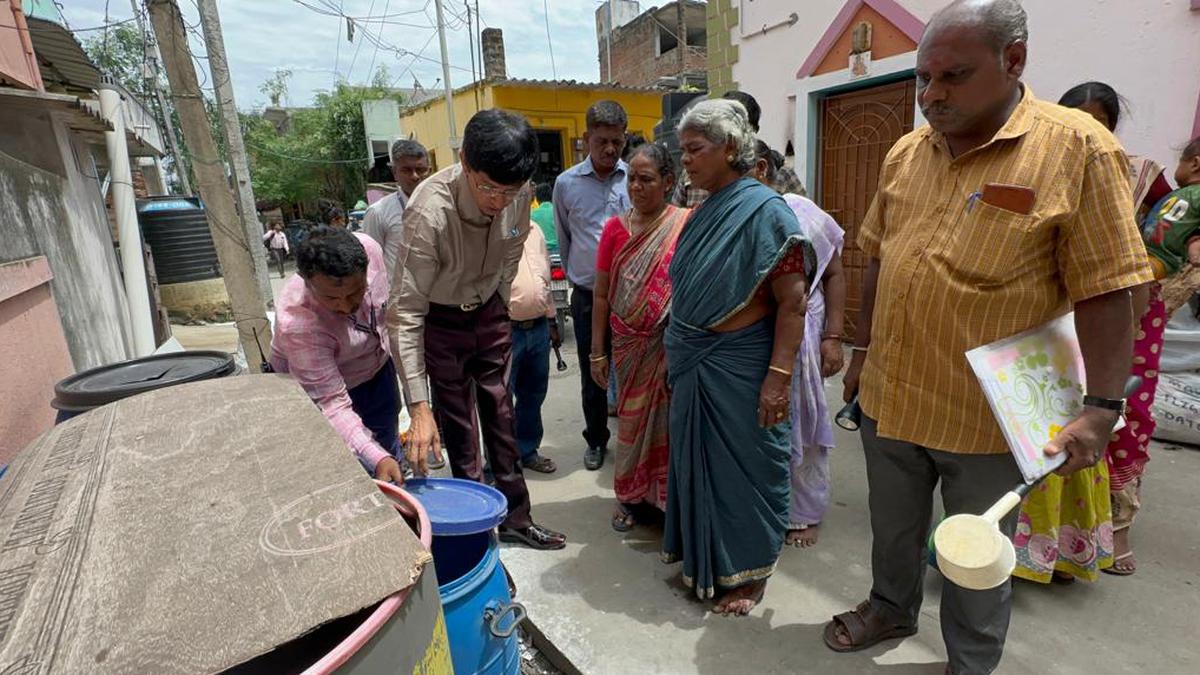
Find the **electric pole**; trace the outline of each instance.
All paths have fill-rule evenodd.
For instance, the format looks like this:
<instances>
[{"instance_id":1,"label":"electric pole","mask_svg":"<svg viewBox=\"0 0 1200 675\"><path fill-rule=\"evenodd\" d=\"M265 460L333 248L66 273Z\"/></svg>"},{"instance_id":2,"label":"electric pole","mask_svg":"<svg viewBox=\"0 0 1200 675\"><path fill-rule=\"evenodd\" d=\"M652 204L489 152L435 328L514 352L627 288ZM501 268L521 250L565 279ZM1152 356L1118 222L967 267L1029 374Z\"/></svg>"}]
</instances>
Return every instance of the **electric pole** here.
<instances>
[{"instance_id":1,"label":"electric pole","mask_svg":"<svg viewBox=\"0 0 1200 675\"><path fill-rule=\"evenodd\" d=\"M253 245L262 239L263 230L257 216L257 210L239 118L237 112L216 0L197 0L219 115L224 130L242 224L246 232L257 282L268 307L272 305L273 294L271 289L265 247Z\"/></svg>"},{"instance_id":2,"label":"electric pole","mask_svg":"<svg viewBox=\"0 0 1200 675\"><path fill-rule=\"evenodd\" d=\"M458 163L458 151L461 146L461 141L458 136L454 108L453 91L450 76L450 70L444 20L442 0L434 0L436 12L438 34L440 47L449 130L449 142L452 152L452 162Z\"/></svg>"},{"instance_id":3,"label":"electric pole","mask_svg":"<svg viewBox=\"0 0 1200 675\"><path fill-rule=\"evenodd\" d=\"M685 86L685 74L687 66L687 34L685 14L685 4L684 0L676 0L676 7L677 41L677 47L679 51L679 79L678 86L682 90Z\"/></svg>"},{"instance_id":4,"label":"electric pole","mask_svg":"<svg viewBox=\"0 0 1200 675\"><path fill-rule=\"evenodd\" d=\"M173 101L179 115L185 143L193 159L193 167L228 294L241 345L251 372L260 372L259 343L266 354L270 352L271 331L266 316L266 303L255 279L251 248L263 246L260 240L250 241L238 218L237 210L209 123L180 10L175 0L146 0L151 20L161 50Z\"/></svg>"},{"instance_id":5,"label":"electric pole","mask_svg":"<svg viewBox=\"0 0 1200 675\"><path fill-rule=\"evenodd\" d=\"M143 78L149 88L154 94L161 117L163 131L173 158L180 189L186 195L193 195L186 165L178 144L176 132L170 111L167 107L158 80L157 58L154 54L154 47L147 34L141 10L136 0L130 0L143 40L144 64Z\"/></svg>"},{"instance_id":6,"label":"electric pole","mask_svg":"<svg viewBox=\"0 0 1200 675\"><path fill-rule=\"evenodd\" d=\"M606 0L607 7L608 25L606 44L607 76L607 83L613 83L614 81L612 70L612 60L611 56L613 31L615 30L614 23L613 0Z\"/></svg>"}]
</instances>

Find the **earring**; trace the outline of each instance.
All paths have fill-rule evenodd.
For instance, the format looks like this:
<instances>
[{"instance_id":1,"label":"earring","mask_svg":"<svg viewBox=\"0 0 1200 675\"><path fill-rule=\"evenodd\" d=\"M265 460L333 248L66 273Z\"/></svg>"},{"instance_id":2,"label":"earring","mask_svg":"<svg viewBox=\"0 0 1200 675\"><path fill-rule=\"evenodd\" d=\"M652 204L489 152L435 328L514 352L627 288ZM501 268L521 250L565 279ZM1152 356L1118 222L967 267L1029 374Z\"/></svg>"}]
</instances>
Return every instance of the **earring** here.
<instances>
[{"instance_id":1,"label":"earring","mask_svg":"<svg viewBox=\"0 0 1200 675\"><path fill-rule=\"evenodd\" d=\"M727 160L730 164L731 163L733 162L735 158L733 155L729 155L728 157L727 155Z\"/></svg>"}]
</instances>

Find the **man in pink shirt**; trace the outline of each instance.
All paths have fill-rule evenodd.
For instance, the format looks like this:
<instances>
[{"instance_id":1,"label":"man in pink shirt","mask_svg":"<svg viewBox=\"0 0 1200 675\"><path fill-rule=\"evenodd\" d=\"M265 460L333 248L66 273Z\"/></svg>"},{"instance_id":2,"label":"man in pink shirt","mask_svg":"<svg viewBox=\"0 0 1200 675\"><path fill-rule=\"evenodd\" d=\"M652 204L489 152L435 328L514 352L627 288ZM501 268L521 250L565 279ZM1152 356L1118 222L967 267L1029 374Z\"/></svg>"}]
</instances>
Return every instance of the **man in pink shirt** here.
<instances>
[{"instance_id":1,"label":"man in pink shirt","mask_svg":"<svg viewBox=\"0 0 1200 675\"><path fill-rule=\"evenodd\" d=\"M403 474L399 465L398 421L400 398L396 369L392 359L385 318L389 287L380 246L367 235L353 234L343 228L317 227L296 251L298 274L286 282L276 302L276 316L270 361L276 372L290 373L316 403L365 468L382 480L403 483ZM424 458L409 457L411 465L425 471Z\"/></svg>"}]
</instances>

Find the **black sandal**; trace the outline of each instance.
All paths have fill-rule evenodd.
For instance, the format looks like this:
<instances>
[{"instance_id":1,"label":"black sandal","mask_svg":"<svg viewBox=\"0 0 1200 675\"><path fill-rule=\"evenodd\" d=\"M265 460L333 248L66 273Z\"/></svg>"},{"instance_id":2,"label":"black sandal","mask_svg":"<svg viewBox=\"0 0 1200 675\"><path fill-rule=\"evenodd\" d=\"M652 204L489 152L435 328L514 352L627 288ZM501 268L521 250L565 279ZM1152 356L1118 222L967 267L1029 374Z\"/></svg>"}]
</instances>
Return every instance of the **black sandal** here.
<instances>
[{"instance_id":1,"label":"black sandal","mask_svg":"<svg viewBox=\"0 0 1200 675\"><path fill-rule=\"evenodd\" d=\"M833 651L842 653L859 651L875 645L883 641L907 637L916 634L917 627L897 625L889 620L867 600L861 603L853 610L834 616L832 620L825 625L823 632L823 639L827 647ZM839 642L837 633L839 627L844 631L844 635L849 639L849 645Z\"/></svg>"}]
</instances>

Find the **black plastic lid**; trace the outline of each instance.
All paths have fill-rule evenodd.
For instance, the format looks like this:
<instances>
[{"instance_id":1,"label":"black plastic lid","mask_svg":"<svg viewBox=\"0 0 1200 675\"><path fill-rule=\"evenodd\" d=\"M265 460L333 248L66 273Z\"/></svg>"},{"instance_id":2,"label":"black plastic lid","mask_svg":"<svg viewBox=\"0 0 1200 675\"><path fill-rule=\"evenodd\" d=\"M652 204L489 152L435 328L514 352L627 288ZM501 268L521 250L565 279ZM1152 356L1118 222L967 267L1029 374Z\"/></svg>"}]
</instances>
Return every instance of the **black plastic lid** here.
<instances>
[{"instance_id":1,"label":"black plastic lid","mask_svg":"<svg viewBox=\"0 0 1200 675\"><path fill-rule=\"evenodd\" d=\"M185 351L151 356L102 366L78 373L62 380L55 385L55 397L51 405L56 409L70 411L87 410L145 392L185 383L224 377L233 373L236 368L232 355L218 351Z\"/></svg>"}]
</instances>

